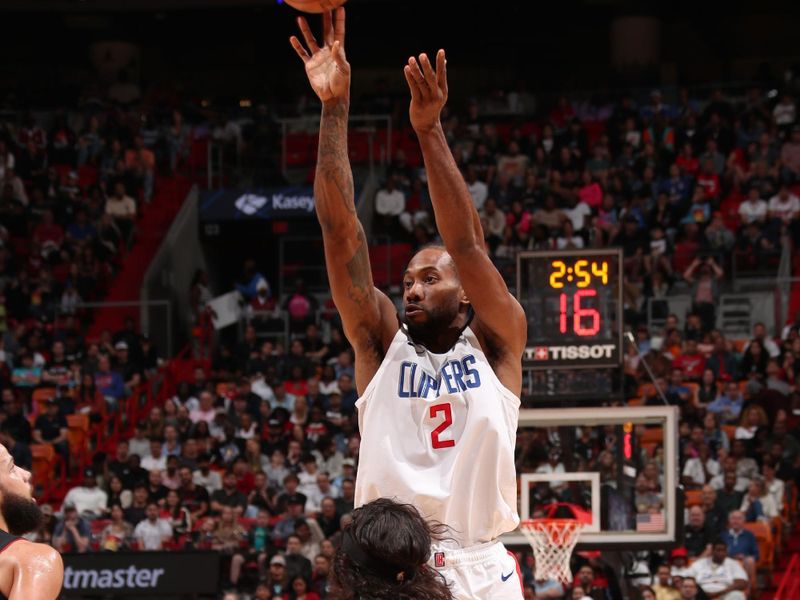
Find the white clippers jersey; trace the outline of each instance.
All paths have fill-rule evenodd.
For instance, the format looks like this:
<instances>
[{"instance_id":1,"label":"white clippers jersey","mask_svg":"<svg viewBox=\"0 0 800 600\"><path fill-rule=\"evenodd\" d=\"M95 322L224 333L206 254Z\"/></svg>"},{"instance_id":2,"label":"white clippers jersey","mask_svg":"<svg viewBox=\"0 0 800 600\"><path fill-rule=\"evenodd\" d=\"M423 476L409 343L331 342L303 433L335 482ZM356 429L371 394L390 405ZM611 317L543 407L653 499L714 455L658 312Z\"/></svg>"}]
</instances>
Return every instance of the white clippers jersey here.
<instances>
[{"instance_id":1,"label":"white clippers jersey","mask_svg":"<svg viewBox=\"0 0 800 600\"><path fill-rule=\"evenodd\" d=\"M453 348L445 354L435 354L412 342L402 327L394 338L380 367L357 403L361 440L355 498L355 507L385 496L416 506L422 516L448 525L454 542L445 541L443 546L466 547L494 540L501 534L514 530L519 523L514 452L520 400L499 382L470 327L465 329Z\"/></svg>"}]
</instances>

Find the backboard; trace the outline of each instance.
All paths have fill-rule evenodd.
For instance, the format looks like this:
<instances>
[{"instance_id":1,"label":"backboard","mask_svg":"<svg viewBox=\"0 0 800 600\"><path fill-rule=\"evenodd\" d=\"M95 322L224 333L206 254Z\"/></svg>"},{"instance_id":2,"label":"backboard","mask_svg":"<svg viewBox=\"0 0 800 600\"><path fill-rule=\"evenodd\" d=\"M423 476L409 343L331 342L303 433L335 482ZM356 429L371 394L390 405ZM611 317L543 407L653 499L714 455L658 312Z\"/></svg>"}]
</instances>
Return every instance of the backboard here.
<instances>
[{"instance_id":1,"label":"backboard","mask_svg":"<svg viewBox=\"0 0 800 600\"><path fill-rule=\"evenodd\" d=\"M517 464L519 480L519 506L521 519L544 517L557 518L576 518L584 523L577 548L581 550L632 550L670 548L681 531L683 509L678 474L678 408L670 406L621 407L542 409L525 409L520 411L517 441ZM503 536L503 542L510 546L527 544L519 531Z\"/></svg>"}]
</instances>

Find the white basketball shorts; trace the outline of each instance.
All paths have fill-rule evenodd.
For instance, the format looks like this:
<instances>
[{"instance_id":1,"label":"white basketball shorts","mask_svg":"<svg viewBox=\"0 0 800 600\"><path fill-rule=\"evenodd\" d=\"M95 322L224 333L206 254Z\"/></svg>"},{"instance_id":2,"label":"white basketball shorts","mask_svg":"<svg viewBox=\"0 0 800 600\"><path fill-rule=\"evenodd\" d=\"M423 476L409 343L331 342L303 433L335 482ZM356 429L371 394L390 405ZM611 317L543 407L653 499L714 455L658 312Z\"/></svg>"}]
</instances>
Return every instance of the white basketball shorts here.
<instances>
[{"instance_id":1,"label":"white basketball shorts","mask_svg":"<svg viewBox=\"0 0 800 600\"><path fill-rule=\"evenodd\" d=\"M495 541L460 549L433 548L429 565L437 570L446 578L456 600L519 600L523 599L522 577L520 568L515 556L507 550L501 542Z\"/></svg>"}]
</instances>

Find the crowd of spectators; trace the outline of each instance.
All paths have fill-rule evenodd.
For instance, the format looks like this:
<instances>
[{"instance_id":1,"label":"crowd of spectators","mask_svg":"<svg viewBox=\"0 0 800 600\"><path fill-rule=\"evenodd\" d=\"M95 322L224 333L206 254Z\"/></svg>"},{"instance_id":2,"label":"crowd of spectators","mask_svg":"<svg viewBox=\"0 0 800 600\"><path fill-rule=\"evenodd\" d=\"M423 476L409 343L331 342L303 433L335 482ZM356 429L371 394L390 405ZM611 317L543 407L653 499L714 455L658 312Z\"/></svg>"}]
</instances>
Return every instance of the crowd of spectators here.
<instances>
[{"instance_id":1,"label":"crowd of spectators","mask_svg":"<svg viewBox=\"0 0 800 600\"><path fill-rule=\"evenodd\" d=\"M794 98L787 94L774 98L755 86L739 96L728 98L719 89L703 100L682 89L670 104L657 89L639 103L629 95L614 103L590 104L562 99L534 118L483 115L481 103L473 99L463 111L444 109L443 126L482 221L489 252L511 281L519 250L619 246L624 249L626 316L630 322L642 317L647 298L661 299L681 285L691 294L702 319L713 323L713 306L719 295L720 280L731 272L734 263L739 272L776 269L784 235L800 240L800 131ZM411 242L416 248L435 238L435 226L424 171L403 149L395 153L386 179L375 196L375 231Z\"/></svg>"},{"instance_id":2,"label":"crowd of spectators","mask_svg":"<svg viewBox=\"0 0 800 600\"><path fill-rule=\"evenodd\" d=\"M755 89L733 103L716 91L705 103L683 94L670 106L656 92L638 108L629 97L612 106L591 108L560 100L542 122L504 127L481 114L478 102L470 103L466 115L446 114L444 126L483 222L488 251L504 270L522 248L624 247L627 319L639 344L625 359L626 397L647 404L671 403L680 407L681 471L685 488L702 493L702 504L688 510L684 551L651 554L642 596L693 598L718 593L721 569L731 593L755 589L758 548L743 524L784 518L786 490L799 482L800 442L792 415L800 356L798 323L772 335L762 325L738 345L715 327L714 306L733 251L738 250L756 267L769 265L784 236L797 237L800 206L795 190L800 172L800 129L795 127L793 98L771 101ZM239 286L250 321L240 342L220 344L208 369L199 367L107 453L96 453L60 506L45 508L49 520L30 537L69 552L206 548L220 551L224 586L259 598L325 598L331 559L352 510L359 449L352 352L333 313L328 334L315 321L317 301L300 283L280 301L254 263L247 264ZM134 389L155 379L160 357L131 320L119 331L89 342L81 336L80 315L64 308L100 296L132 231L136 210L152 196L155 167L169 171L185 156L187 135L180 113L174 113L167 128L142 129L118 113L88 116L84 125L69 127L63 119L47 130L28 119L22 128L5 127L0 261L2 300L0 439L21 466L30 466L30 443L51 444L72 468L66 433L66 416L86 411L102 423L120 413ZM376 201L375 229L420 246L436 237L424 175L398 152ZM606 443L604 429L585 427L575 456L548 437L534 452L525 438L518 445L519 471L571 467L579 460L609 481L620 464L620 445ZM527 598L614 598L613 581L597 558L576 561L574 588L534 579L533 556L522 560ZM644 297L663 297L681 283L692 287L693 304L688 315L664 314L664 327L650 331L641 315ZM635 502L646 510L663 508L659 448L642 454ZM280 305L292 318L289 341L260 338L258 316L268 317ZM210 297L208 276L200 271L193 282L191 311L198 319ZM31 401L36 390L50 387L57 392L40 407ZM90 166L98 178L85 188L75 180ZM61 306L64 317L52 321L53 306ZM54 165L70 166L63 181ZM642 361L655 373L652 386Z\"/></svg>"}]
</instances>

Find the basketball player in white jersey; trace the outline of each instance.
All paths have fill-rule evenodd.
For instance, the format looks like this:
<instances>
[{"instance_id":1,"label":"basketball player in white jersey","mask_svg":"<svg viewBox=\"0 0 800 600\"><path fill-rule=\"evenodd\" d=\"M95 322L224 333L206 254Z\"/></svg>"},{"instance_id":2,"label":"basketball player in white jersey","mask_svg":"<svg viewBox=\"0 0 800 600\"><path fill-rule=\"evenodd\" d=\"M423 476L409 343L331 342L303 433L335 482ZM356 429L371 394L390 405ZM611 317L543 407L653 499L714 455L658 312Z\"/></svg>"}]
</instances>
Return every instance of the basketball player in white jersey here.
<instances>
[{"instance_id":1,"label":"basketball player in white jersey","mask_svg":"<svg viewBox=\"0 0 800 600\"><path fill-rule=\"evenodd\" d=\"M44 516L32 496L31 473L14 464L13 458L4 446L0 446L0 600L54 600L59 596L63 579L63 564L60 554L50 546L31 542L18 536L36 529L41 523Z\"/></svg>"},{"instance_id":2,"label":"basketball player in white jersey","mask_svg":"<svg viewBox=\"0 0 800 600\"><path fill-rule=\"evenodd\" d=\"M404 71L411 91L410 118L421 144L437 226L445 246L424 248L413 257L404 274L404 314L400 324L392 301L373 286L366 238L356 215L352 174L346 149L351 70L344 53L345 11L341 8L323 15L323 45L319 46L303 17L297 19L307 47L294 36L290 42L304 62L310 84L322 102L319 148L315 182L316 211L322 228L327 268L334 300L355 353L359 424L362 437L355 506L383 497L414 505L424 517L448 525L452 537L436 546L430 565L445 574L456 598L502 600L523 598L517 562L496 538L518 526L514 450L521 384L521 358L526 338L526 316L486 254L479 216L448 146L439 120L447 95L444 51L438 52L435 71L426 55L410 59Z\"/></svg>"}]
</instances>

